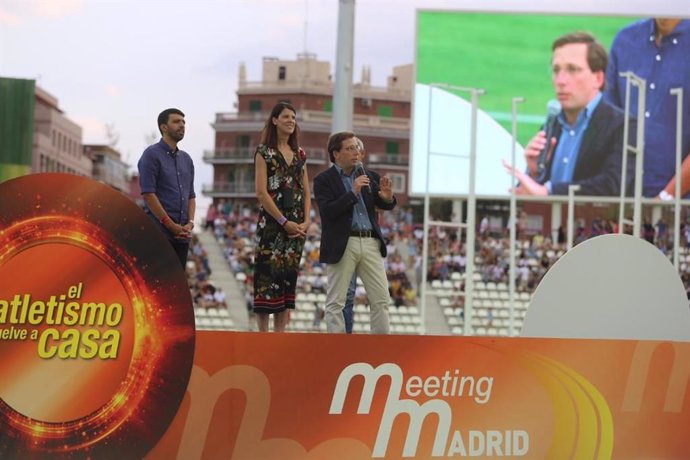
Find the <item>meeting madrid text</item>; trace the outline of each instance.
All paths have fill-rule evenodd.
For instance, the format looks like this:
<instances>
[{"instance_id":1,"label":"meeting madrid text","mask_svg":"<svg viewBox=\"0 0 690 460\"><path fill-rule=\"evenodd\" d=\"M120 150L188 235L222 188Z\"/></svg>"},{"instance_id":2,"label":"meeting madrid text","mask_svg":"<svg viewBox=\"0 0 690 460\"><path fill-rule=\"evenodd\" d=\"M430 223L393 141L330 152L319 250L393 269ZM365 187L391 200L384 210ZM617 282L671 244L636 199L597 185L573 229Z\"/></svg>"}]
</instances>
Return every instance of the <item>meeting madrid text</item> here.
<instances>
[{"instance_id":1,"label":"meeting madrid text","mask_svg":"<svg viewBox=\"0 0 690 460\"><path fill-rule=\"evenodd\" d=\"M426 418L436 419L436 429L430 457L474 457L478 456L503 457L511 456L520 457L529 454L530 438L528 431L523 429L493 430L472 429L468 430L452 429L453 418L452 399L467 398L482 406L491 400L494 377L462 375L459 369L441 371L438 375L425 376L412 375L405 378L402 368L397 363L382 363L375 367L365 362L357 362L346 366L339 375L335 386L329 411L329 415L342 415L349 392L351 397L360 398L356 414L370 414L378 383L382 379L390 382L381 419L372 452L373 459L386 457L396 418L402 416L409 421L402 453L402 457L414 457L418 454L417 449ZM349 391L352 381L360 381L361 393ZM419 396L425 398L425 402L418 401Z\"/></svg>"}]
</instances>

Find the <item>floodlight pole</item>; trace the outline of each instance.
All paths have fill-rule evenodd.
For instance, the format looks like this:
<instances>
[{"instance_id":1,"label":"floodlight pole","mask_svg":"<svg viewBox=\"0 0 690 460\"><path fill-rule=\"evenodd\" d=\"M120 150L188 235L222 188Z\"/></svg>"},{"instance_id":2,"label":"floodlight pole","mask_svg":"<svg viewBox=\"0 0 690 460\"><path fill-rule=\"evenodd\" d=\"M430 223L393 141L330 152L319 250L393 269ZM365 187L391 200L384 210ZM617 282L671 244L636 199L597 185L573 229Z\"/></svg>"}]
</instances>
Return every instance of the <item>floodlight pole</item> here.
<instances>
[{"instance_id":1,"label":"floodlight pole","mask_svg":"<svg viewBox=\"0 0 690 460\"><path fill-rule=\"evenodd\" d=\"M679 255L680 249L680 237L681 183L681 160L682 154L681 150L682 142L683 112L683 88L679 87L670 89L670 94L676 96L677 100L676 140L675 188L674 195L674 238L673 257L674 265L677 271L680 269L680 259Z\"/></svg>"},{"instance_id":2,"label":"floodlight pole","mask_svg":"<svg viewBox=\"0 0 690 460\"><path fill-rule=\"evenodd\" d=\"M483 89L460 87L450 85L443 83L431 83L429 87L429 110L427 134L427 165L424 204L422 280L420 306L423 324L426 320L426 292L428 261L428 244L430 193L429 186L430 182L431 130L433 87L460 91L470 92L472 105L470 135L469 175L467 224L459 224L433 221L434 225L462 228L466 228L467 233L466 242L466 262L464 320L464 335L469 335L473 332L471 327L473 292L474 255L476 212L475 175L476 160L478 97L485 92ZM426 330L423 325L422 331Z\"/></svg>"},{"instance_id":3,"label":"floodlight pole","mask_svg":"<svg viewBox=\"0 0 690 460\"><path fill-rule=\"evenodd\" d=\"M644 152L645 111L646 107L646 80L639 77L632 72L628 71L618 74L626 79L626 90L624 112L623 153L621 179L621 195L619 213L619 232L623 233L624 223L632 223L624 218L627 168L627 155L629 150L636 154L633 214L633 236L640 238L641 226L641 206ZM638 88L638 100L636 142L635 146L630 146L628 142L629 138L629 124L630 88L632 84Z\"/></svg>"},{"instance_id":4,"label":"floodlight pole","mask_svg":"<svg viewBox=\"0 0 690 460\"><path fill-rule=\"evenodd\" d=\"M516 245L516 226L517 222L516 187L514 177L509 175L511 196L510 197L510 214L509 218L510 228L510 250L509 254L510 258L509 273L509 301L510 305L509 316L509 336L514 336L514 320L516 281L516 263L515 259ZM524 97L514 97L512 100L512 128L511 165L513 171L516 167L517 122L517 105L525 101Z\"/></svg>"},{"instance_id":5,"label":"floodlight pole","mask_svg":"<svg viewBox=\"0 0 690 460\"><path fill-rule=\"evenodd\" d=\"M335 79L333 97L332 132L352 130L353 122L353 89L352 85L353 69L355 10L355 0L339 0L337 36L336 59Z\"/></svg>"},{"instance_id":6,"label":"floodlight pole","mask_svg":"<svg viewBox=\"0 0 690 460\"><path fill-rule=\"evenodd\" d=\"M476 167L477 143L477 131L478 97L486 91L472 87L471 92L471 102L472 106L471 113L470 142L469 169L469 184L468 197L466 251L466 290L464 310L464 335L469 335L473 333L471 325L473 316L474 266L476 222L476 198L475 189Z\"/></svg>"},{"instance_id":7,"label":"floodlight pole","mask_svg":"<svg viewBox=\"0 0 690 460\"><path fill-rule=\"evenodd\" d=\"M574 224L574 196L575 192L579 191L581 187L580 185L568 185L568 196L567 237L567 251L573 248Z\"/></svg>"},{"instance_id":8,"label":"floodlight pole","mask_svg":"<svg viewBox=\"0 0 690 460\"><path fill-rule=\"evenodd\" d=\"M426 334L426 310L427 304L426 300L428 276L428 244L430 201L429 191L430 181L430 168L431 142L433 86L429 85L429 108L427 126L426 178L424 200L423 223L422 267L422 279L420 285L420 302L421 324L421 333Z\"/></svg>"}]
</instances>

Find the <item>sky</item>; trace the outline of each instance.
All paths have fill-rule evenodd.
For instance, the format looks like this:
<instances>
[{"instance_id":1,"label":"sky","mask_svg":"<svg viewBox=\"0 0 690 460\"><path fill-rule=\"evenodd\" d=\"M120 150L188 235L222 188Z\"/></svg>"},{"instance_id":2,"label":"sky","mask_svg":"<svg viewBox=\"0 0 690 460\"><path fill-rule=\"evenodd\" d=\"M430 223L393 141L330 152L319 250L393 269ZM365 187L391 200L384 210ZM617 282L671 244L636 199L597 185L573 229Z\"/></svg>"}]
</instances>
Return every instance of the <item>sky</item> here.
<instances>
[{"instance_id":1,"label":"sky","mask_svg":"<svg viewBox=\"0 0 690 460\"><path fill-rule=\"evenodd\" d=\"M60 107L68 118L82 126L84 144L108 143L105 125L111 125L119 138L116 147L133 168L151 136L158 137L156 117L163 108L178 107L186 113L187 133L180 146L194 157L199 214L204 212L209 200L201 197L202 184L212 183L212 166L202 162L203 152L214 148L214 133L211 125L217 112L234 112L239 63L246 63L248 81L260 81L262 57L270 56L288 60L307 50L335 67L338 0L0 0L0 76L35 79L40 87L58 98ZM686 0L668 0L662 5L653 6L646 0L581 0L576 4L562 6L549 0L355 0L354 80L359 82L362 66L371 67L372 84L383 87L394 66L414 63L416 9L444 9L508 8L520 11L568 8L597 9L612 3L631 12L653 8L686 11Z\"/></svg>"},{"instance_id":2,"label":"sky","mask_svg":"<svg viewBox=\"0 0 690 460\"><path fill-rule=\"evenodd\" d=\"M152 135L158 136L155 118L163 108L177 107L185 112L187 124L186 136L179 146L194 157L199 210L203 213L209 201L201 196L201 186L212 182L212 167L202 161L203 152L214 148L214 133L211 125L217 112L234 112L239 63L246 63L248 81L261 81L262 58L268 56L295 60L297 54L306 50L335 66L338 0L0 0L0 77L36 79L39 86L58 98L59 105L67 117L83 127L83 143L108 143L105 125L112 125L119 138L116 147L133 168ZM371 66L372 84L383 87L394 66L412 63L414 59L415 13L417 7L448 9L449 1L391 0L357 0L355 11L354 77L359 82L362 66Z\"/></svg>"}]
</instances>

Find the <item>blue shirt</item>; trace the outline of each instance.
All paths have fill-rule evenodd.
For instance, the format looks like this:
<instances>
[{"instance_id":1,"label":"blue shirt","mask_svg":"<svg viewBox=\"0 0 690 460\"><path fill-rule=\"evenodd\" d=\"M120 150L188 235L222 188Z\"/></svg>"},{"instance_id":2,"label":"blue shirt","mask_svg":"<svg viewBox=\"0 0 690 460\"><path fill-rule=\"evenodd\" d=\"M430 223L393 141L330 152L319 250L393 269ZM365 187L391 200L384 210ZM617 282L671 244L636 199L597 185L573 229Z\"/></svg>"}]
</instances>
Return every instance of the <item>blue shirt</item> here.
<instances>
[{"instance_id":1,"label":"blue shirt","mask_svg":"<svg viewBox=\"0 0 690 460\"><path fill-rule=\"evenodd\" d=\"M683 87L683 123L681 139L681 154L684 158L690 150L690 20L682 20L671 34L662 38L661 43L658 47L655 40L656 25L653 18L636 22L622 29L615 38L612 45L607 70L607 86L604 99L624 110L625 101L626 79L617 75L621 72L631 71L641 78L646 79L645 146L643 192L644 196L656 196L675 174L677 97L669 93L670 88ZM631 86L629 114L637 118L638 102L638 90Z\"/></svg>"},{"instance_id":2,"label":"blue shirt","mask_svg":"<svg viewBox=\"0 0 690 460\"><path fill-rule=\"evenodd\" d=\"M141 193L154 193L169 216L176 223L183 225L189 221L189 201L195 198L193 183L194 179L194 166L191 157L185 152L178 149L174 150L161 139L158 143L152 145L145 149L138 163L139 179ZM145 211L152 215L147 205Z\"/></svg>"},{"instance_id":3,"label":"blue shirt","mask_svg":"<svg viewBox=\"0 0 690 460\"><path fill-rule=\"evenodd\" d=\"M579 114L574 125L570 125L566 120L563 112L559 113L557 119L562 128L562 132L556 146L552 163L550 181L547 185L550 194L551 192L550 183L571 183L579 154L580 147L584 134L588 127L593 113L602 98L602 94L598 93L585 107Z\"/></svg>"},{"instance_id":4,"label":"blue shirt","mask_svg":"<svg viewBox=\"0 0 690 460\"><path fill-rule=\"evenodd\" d=\"M372 225L360 192L357 196L357 202L353 208L352 223L351 230L372 230ZM344 186L347 192L353 192L353 184L355 177L353 173L349 175L345 175L343 169L336 164L333 165L339 173Z\"/></svg>"}]
</instances>

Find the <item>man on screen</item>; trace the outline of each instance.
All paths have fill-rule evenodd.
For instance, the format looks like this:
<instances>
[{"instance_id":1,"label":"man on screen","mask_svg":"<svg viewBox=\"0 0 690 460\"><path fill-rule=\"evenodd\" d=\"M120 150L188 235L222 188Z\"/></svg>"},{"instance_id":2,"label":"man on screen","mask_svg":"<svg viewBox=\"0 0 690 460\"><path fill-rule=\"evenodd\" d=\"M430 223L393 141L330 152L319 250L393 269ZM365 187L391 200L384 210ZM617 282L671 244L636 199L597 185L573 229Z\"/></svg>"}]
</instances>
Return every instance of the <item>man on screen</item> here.
<instances>
[{"instance_id":1,"label":"man on screen","mask_svg":"<svg viewBox=\"0 0 690 460\"><path fill-rule=\"evenodd\" d=\"M602 99L607 61L607 53L591 34L576 32L559 37L552 45L552 80L561 109L554 123L553 135L547 140L543 130L536 134L528 144L524 152L527 164L527 173L515 170L504 161L505 169L520 182L515 192L522 195L567 195L569 185L580 185L579 195L620 195L623 140L624 113ZM630 189L633 178L634 159L631 155L626 176L626 190ZM544 175L538 172L538 163L544 164ZM635 126L631 123L630 133L635 133Z\"/></svg>"},{"instance_id":2,"label":"man on screen","mask_svg":"<svg viewBox=\"0 0 690 460\"><path fill-rule=\"evenodd\" d=\"M681 155L685 157L681 172L682 178L681 196L690 192L690 125L690 47L690 20L677 18L657 18L638 21L623 28L616 36L612 44L607 72L607 86L604 95L605 100L618 107L625 109L626 78L620 73L630 71L646 81L645 104L645 126L643 194L649 197L657 197L667 200L672 198L675 193L675 177L677 110L678 98L669 92L674 88L682 88L684 92L682 111L683 122L681 136ZM634 87L630 92L629 114L636 116L638 109L638 91Z\"/></svg>"}]
</instances>

